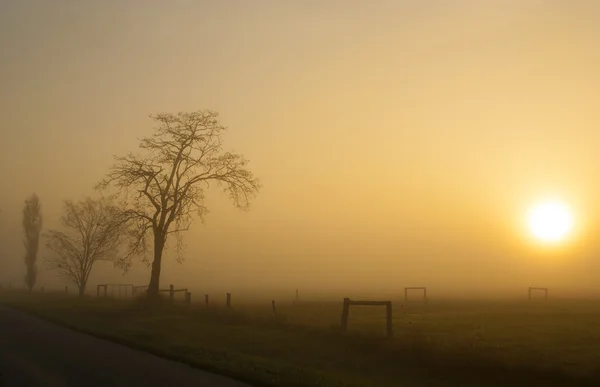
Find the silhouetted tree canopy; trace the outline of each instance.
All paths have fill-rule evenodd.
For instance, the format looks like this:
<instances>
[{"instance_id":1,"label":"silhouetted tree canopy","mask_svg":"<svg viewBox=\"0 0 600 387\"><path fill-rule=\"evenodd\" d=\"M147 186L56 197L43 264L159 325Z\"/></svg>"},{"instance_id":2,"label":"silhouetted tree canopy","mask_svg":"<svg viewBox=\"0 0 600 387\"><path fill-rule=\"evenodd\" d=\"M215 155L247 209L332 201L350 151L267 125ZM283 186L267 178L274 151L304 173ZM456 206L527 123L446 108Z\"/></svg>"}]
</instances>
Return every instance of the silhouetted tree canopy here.
<instances>
[{"instance_id":1,"label":"silhouetted tree canopy","mask_svg":"<svg viewBox=\"0 0 600 387\"><path fill-rule=\"evenodd\" d=\"M221 134L227 129L218 122L218 113L206 110L193 112L183 112L176 114L159 114L150 116L158 125L153 135L142 139L140 145L142 154L136 155L131 153L122 157L115 157L116 162L105 179L98 184L98 189L104 189L110 186L117 188L121 197L129 223L130 243L128 253L119 263L125 270L130 267L132 257L140 255L148 262L146 254L150 248L150 235L153 249L152 270L148 292L151 297L158 295L163 250L170 234L174 234L177 241L178 258L181 258L181 232L188 229L196 213L202 221L207 211L204 202L206 189L213 183L218 185L229 195L235 206L241 209L249 208L251 200L261 187L259 181L247 167L248 162L242 155L223 151Z\"/></svg>"}]
</instances>

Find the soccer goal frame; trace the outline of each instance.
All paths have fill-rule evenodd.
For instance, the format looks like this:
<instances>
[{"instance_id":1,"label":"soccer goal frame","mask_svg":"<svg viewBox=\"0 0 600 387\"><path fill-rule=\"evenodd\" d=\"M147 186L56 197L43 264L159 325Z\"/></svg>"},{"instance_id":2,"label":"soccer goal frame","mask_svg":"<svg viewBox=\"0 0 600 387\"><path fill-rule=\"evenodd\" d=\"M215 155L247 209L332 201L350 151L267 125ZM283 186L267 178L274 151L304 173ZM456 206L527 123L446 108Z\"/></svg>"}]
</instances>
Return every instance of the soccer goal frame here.
<instances>
[{"instance_id":1,"label":"soccer goal frame","mask_svg":"<svg viewBox=\"0 0 600 387\"><path fill-rule=\"evenodd\" d=\"M347 332L350 309L350 306L386 306L386 331L387 337L393 337L392 320L392 305L391 301L353 301L348 298L344 298L343 303L343 307L341 319L341 328L342 332Z\"/></svg>"},{"instance_id":2,"label":"soccer goal frame","mask_svg":"<svg viewBox=\"0 0 600 387\"><path fill-rule=\"evenodd\" d=\"M544 293L544 300L547 301L548 299L548 288L544 287L529 287L528 290L528 300L531 301L532 299L532 293L535 291Z\"/></svg>"}]
</instances>

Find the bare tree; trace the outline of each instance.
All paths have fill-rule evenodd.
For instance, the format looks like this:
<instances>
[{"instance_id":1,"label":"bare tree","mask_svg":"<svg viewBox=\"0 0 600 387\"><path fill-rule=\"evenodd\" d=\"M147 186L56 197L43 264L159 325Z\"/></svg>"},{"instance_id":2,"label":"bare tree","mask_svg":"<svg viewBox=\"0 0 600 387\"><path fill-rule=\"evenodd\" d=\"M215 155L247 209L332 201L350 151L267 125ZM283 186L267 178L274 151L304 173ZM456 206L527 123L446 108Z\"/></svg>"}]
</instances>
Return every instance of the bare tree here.
<instances>
[{"instance_id":1,"label":"bare tree","mask_svg":"<svg viewBox=\"0 0 600 387\"><path fill-rule=\"evenodd\" d=\"M63 232L51 230L47 233L46 245L54 254L46 259L46 263L49 269L57 270L59 274L71 281L78 287L80 297L84 294L88 279L95 263L99 261L113 260L118 251L119 246L123 238L123 233L125 225L122 218L122 211L112 204L110 200L104 198L95 200L89 197L79 202L74 202L67 199L64 203L64 213L61 219L61 223L68 231Z\"/></svg>"},{"instance_id":2,"label":"bare tree","mask_svg":"<svg viewBox=\"0 0 600 387\"><path fill-rule=\"evenodd\" d=\"M32 291L35 285L37 276L37 268L36 263L39 246L40 234L42 227L42 222L41 205L37 195L33 194L32 196L25 200L25 206L23 210L23 227L25 236L23 241L26 252L25 257L26 274L24 279L29 291Z\"/></svg>"},{"instance_id":3,"label":"bare tree","mask_svg":"<svg viewBox=\"0 0 600 387\"><path fill-rule=\"evenodd\" d=\"M129 219L130 244L128 253L120 263L125 269L129 268L132 256L141 255L148 264L147 252L150 248L149 233L152 238L153 254L151 274L148 290L148 297L158 296L163 251L169 235L174 233L177 243L177 253L180 260L182 247L181 232L187 230L191 224L193 214L198 214L201 220L208 211L204 205L205 193L211 182L221 186L239 209L248 209L252 198L260 188L259 180L246 168L248 161L241 155L223 151L221 134L227 129L218 123L218 113L211 111L198 111L173 114L159 114L150 116L158 125L153 136L142 139L139 147L144 151L143 155L129 154L123 157L115 157L116 162L110 169L108 176L98 184L97 189L103 189L111 185L119 190Z\"/></svg>"}]
</instances>

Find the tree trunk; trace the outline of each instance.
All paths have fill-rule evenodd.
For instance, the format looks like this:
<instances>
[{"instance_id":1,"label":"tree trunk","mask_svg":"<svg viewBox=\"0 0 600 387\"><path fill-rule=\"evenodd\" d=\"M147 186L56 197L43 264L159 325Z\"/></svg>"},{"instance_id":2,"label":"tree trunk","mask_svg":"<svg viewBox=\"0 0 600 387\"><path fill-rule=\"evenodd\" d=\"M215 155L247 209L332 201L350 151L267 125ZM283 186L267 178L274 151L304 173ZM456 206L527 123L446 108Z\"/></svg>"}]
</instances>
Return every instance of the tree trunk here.
<instances>
[{"instance_id":1,"label":"tree trunk","mask_svg":"<svg viewBox=\"0 0 600 387\"><path fill-rule=\"evenodd\" d=\"M78 290L78 295L79 297L83 297L85 292L86 284L87 283L83 283L79 285Z\"/></svg>"},{"instance_id":2,"label":"tree trunk","mask_svg":"<svg viewBox=\"0 0 600 387\"><path fill-rule=\"evenodd\" d=\"M159 286L161 270L162 256L164 245L164 237L159 233L155 232L154 241L154 259L152 263L151 277L147 291L148 298L152 298L156 299L159 295Z\"/></svg>"},{"instance_id":3,"label":"tree trunk","mask_svg":"<svg viewBox=\"0 0 600 387\"><path fill-rule=\"evenodd\" d=\"M27 288L31 293L33 289L36 281L36 269L35 264L29 263L27 263L25 281Z\"/></svg>"}]
</instances>

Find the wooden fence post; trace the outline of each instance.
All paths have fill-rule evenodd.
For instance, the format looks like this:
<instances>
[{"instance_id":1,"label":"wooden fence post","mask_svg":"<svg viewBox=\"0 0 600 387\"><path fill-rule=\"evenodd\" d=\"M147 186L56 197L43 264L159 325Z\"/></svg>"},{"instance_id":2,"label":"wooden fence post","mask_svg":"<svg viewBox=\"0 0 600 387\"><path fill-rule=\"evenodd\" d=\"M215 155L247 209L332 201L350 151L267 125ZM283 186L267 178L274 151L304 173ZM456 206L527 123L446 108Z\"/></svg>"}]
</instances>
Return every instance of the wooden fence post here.
<instances>
[{"instance_id":1,"label":"wooden fence post","mask_svg":"<svg viewBox=\"0 0 600 387\"><path fill-rule=\"evenodd\" d=\"M191 292L187 291L186 290L185 298L186 304L187 306L191 306Z\"/></svg>"},{"instance_id":2,"label":"wooden fence post","mask_svg":"<svg viewBox=\"0 0 600 387\"><path fill-rule=\"evenodd\" d=\"M393 336L392 319L392 303L391 301L387 303L386 308L386 326L387 336L391 338Z\"/></svg>"},{"instance_id":3,"label":"wooden fence post","mask_svg":"<svg viewBox=\"0 0 600 387\"><path fill-rule=\"evenodd\" d=\"M205 294L205 306L208 307L209 303L209 295L207 294Z\"/></svg>"},{"instance_id":4,"label":"wooden fence post","mask_svg":"<svg viewBox=\"0 0 600 387\"><path fill-rule=\"evenodd\" d=\"M230 308L231 306L231 293L227 293L226 298L226 304L227 308Z\"/></svg>"},{"instance_id":5,"label":"wooden fence post","mask_svg":"<svg viewBox=\"0 0 600 387\"><path fill-rule=\"evenodd\" d=\"M169 293L170 301L173 302L174 300L174 285L172 284L170 285L169 286Z\"/></svg>"},{"instance_id":6,"label":"wooden fence post","mask_svg":"<svg viewBox=\"0 0 600 387\"><path fill-rule=\"evenodd\" d=\"M342 332L346 332L347 331L348 321L349 314L350 300L349 298L344 298L343 305L343 309L341 319L341 328Z\"/></svg>"},{"instance_id":7,"label":"wooden fence post","mask_svg":"<svg viewBox=\"0 0 600 387\"><path fill-rule=\"evenodd\" d=\"M276 309L275 300L272 300L272 309L274 316L276 313Z\"/></svg>"}]
</instances>

